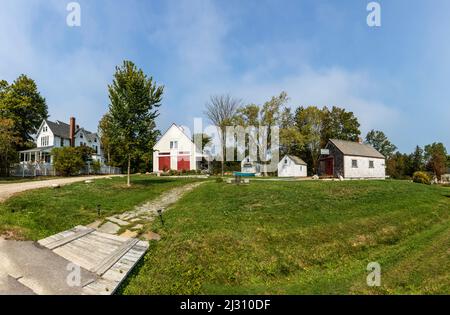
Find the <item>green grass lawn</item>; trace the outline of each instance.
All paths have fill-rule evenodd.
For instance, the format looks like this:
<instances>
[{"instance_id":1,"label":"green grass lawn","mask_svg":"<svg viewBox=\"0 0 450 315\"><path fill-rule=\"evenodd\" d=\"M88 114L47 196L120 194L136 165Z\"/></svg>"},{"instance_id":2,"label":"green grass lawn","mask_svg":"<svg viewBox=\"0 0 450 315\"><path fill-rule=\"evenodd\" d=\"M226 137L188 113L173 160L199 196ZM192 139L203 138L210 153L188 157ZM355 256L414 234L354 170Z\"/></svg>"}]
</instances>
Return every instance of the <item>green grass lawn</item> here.
<instances>
[{"instance_id":1,"label":"green grass lawn","mask_svg":"<svg viewBox=\"0 0 450 315\"><path fill-rule=\"evenodd\" d=\"M67 185L57 189L46 188L28 191L19 194L0 204L0 234L7 234L15 238L37 240L68 229L80 224L87 224L99 219L97 212L97 205L101 205L101 218L132 209L136 205L155 198L166 190L194 181L196 179L174 179L141 175L132 176L132 187L128 188L126 184L126 178L114 177L110 179L97 179L92 183L87 184L83 182Z\"/></svg>"},{"instance_id":2,"label":"green grass lawn","mask_svg":"<svg viewBox=\"0 0 450 315\"><path fill-rule=\"evenodd\" d=\"M162 235L162 241L152 242L144 260L122 288L123 294L361 294L450 294L450 188L424 185L403 181L362 181L328 182L317 181L285 182L254 181L247 186L208 182L184 197L164 214L165 226L156 220L151 228ZM373 261L381 264L381 287L367 287L367 264Z\"/></svg>"}]
</instances>

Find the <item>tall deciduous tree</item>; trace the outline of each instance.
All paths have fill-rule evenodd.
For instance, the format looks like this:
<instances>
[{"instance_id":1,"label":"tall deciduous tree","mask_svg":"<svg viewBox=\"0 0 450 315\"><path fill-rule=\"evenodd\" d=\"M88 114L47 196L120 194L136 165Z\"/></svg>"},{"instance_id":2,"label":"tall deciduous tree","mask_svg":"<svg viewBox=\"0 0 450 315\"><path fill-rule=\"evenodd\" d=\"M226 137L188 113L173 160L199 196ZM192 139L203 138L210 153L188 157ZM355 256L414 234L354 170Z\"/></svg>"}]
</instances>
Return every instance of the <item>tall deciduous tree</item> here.
<instances>
[{"instance_id":1,"label":"tall deciduous tree","mask_svg":"<svg viewBox=\"0 0 450 315\"><path fill-rule=\"evenodd\" d=\"M296 125L295 117L290 108L286 107L281 113L280 136L280 150L282 155L287 154L299 154L304 148L306 140L304 136Z\"/></svg>"},{"instance_id":2,"label":"tall deciduous tree","mask_svg":"<svg viewBox=\"0 0 450 315\"><path fill-rule=\"evenodd\" d=\"M369 144L382 154L387 158L391 157L394 153L397 148L394 144L391 143L385 134L381 131L371 130L366 136L365 142Z\"/></svg>"},{"instance_id":3,"label":"tall deciduous tree","mask_svg":"<svg viewBox=\"0 0 450 315\"><path fill-rule=\"evenodd\" d=\"M295 114L295 122L297 127L301 134L304 138L305 142L305 147L306 153L305 157L307 161L312 167L313 174L317 172L318 160L322 143L321 143L324 125L324 111L315 106L310 106L308 107L297 107Z\"/></svg>"},{"instance_id":4,"label":"tall deciduous tree","mask_svg":"<svg viewBox=\"0 0 450 315\"><path fill-rule=\"evenodd\" d=\"M424 170L425 165L424 158L424 153L423 149L419 146L416 146L414 152L410 154L410 168L408 171L408 175L412 176L414 172Z\"/></svg>"},{"instance_id":5,"label":"tall deciduous tree","mask_svg":"<svg viewBox=\"0 0 450 315\"><path fill-rule=\"evenodd\" d=\"M111 160L112 142L113 132L111 119L111 115L109 113L105 113L99 122L98 128L99 132L101 147L102 151L107 154L107 164L111 166Z\"/></svg>"},{"instance_id":6,"label":"tall deciduous tree","mask_svg":"<svg viewBox=\"0 0 450 315\"><path fill-rule=\"evenodd\" d=\"M155 119L158 115L158 107L160 107L163 93L163 86L157 86L152 77L148 77L142 70L137 68L133 62L129 61L124 61L122 66L117 66L112 84L108 86L110 103L109 108L110 122L112 126L111 140L111 144L115 146L120 146L121 150L126 154L127 160L127 185L130 186L131 160L135 158L151 151L156 139L158 132L156 129Z\"/></svg>"},{"instance_id":7,"label":"tall deciduous tree","mask_svg":"<svg viewBox=\"0 0 450 315\"><path fill-rule=\"evenodd\" d=\"M15 149L17 144L21 141L15 130L13 120L9 119L0 118L0 175L7 176L9 175L9 168L11 163L17 156Z\"/></svg>"},{"instance_id":8,"label":"tall deciduous tree","mask_svg":"<svg viewBox=\"0 0 450 315\"><path fill-rule=\"evenodd\" d=\"M434 143L429 145L426 145L424 150L425 152L425 159L427 164L427 168L435 174L437 179L441 181L441 176L446 173L447 167L447 152L445 147L442 143L438 143Z\"/></svg>"},{"instance_id":9,"label":"tall deciduous tree","mask_svg":"<svg viewBox=\"0 0 450 315\"><path fill-rule=\"evenodd\" d=\"M211 96L209 102L206 104L206 108L204 113L211 123L216 126L220 135L221 157L222 155L221 168L222 177L224 174L224 169L226 134L226 127L233 125L238 108L242 105L242 101L227 94L225 95L217 95Z\"/></svg>"},{"instance_id":10,"label":"tall deciduous tree","mask_svg":"<svg viewBox=\"0 0 450 315\"><path fill-rule=\"evenodd\" d=\"M48 118L48 111L45 99L39 93L36 83L25 75L21 75L9 86L6 81L1 81L0 86L0 117L7 118L13 120L15 130L21 138L19 149L27 146L32 139L32 135L36 133L43 119Z\"/></svg>"},{"instance_id":11,"label":"tall deciduous tree","mask_svg":"<svg viewBox=\"0 0 450 315\"><path fill-rule=\"evenodd\" d=\"M240 108L237 113L235 121L237 125L245 127L253 126L258 128L258 135L251 134L247 137L254 137L250 140L257 145L258 155L265 154L264 161L261 161L264 174L267 175L267 166L269 163L268 159L274 156L278 152L270 152L272 140L271 128L276 126L281 127L284 113L284 119L288 119L285 110L285 106L288 100L287 92L282 92L278 95L273 97L261 106L251 104ZM264 129L260 127L266 127Z\"/></svg>"},{"instance_id":12,"label":"tall deciduous tree","mask_svg":"<svg viewBox=\"0 0 450 315\"><path fill-rule=\"evenodd\" d=\"M357 118L355 117L353 112L347 112L345 109L333 106L331 111L326 107L322 108L323 114L323 128L322 132L321 141L322 146L326 145L329 139L337 139L351 141L357 141L361 133L359 129L360 125Z\"/></svg>"}]
</instances>

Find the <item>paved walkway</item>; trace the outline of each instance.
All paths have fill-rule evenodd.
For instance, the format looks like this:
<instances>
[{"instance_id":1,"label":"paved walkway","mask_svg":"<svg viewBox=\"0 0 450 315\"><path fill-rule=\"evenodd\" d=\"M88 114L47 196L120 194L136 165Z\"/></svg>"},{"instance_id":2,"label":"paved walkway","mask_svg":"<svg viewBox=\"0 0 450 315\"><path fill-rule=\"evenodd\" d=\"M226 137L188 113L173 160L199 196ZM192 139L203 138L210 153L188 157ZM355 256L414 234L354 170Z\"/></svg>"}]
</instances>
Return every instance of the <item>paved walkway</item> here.
<instances>
[{"instance_id":1,"label":"paved walkway","mask_svg":"<svg viewBox=\"0 0 450 315\"><path fill-rule=\"evenodd\" d=\"M0 294L82 294L82 288L68 287L67 282L70 271L67 266L71 262L50 250L30 241L22 242L0 239ZM89 225L101 232L116 235L133 238L139 235L144 224L155 219L158 209L164 210L169 206L177 201L188 192L205 182L196 182L172 189L162 194L158 198L136 207L130 211L107 218L103 221L96 221ZM81 268L83 283L89 283L99 277L90 271ZM19 191L47 186L53 184L55 180L50 180L42 186L24 189ZM149 239L157 239L158 235L149 235L141 237ZM66 184L70 181L61 181L57 184ZM87 179L78 177L78 181ZM43 184L40 182L28 184Z\"/></svg>"},{"instance_id":2,"label":"paved walkway","mask_svg":"<svg viewBox=\"0 0 450 315\"><path fill-rule=\"evenodd\" d=\"M34 189L49 187L53 185L64 185L82 181L90 179L94 179L110 177L117 176L123 176L121 175L103 175L99 176L90 176L72 177L53 179L49 180L35 181L14 183L0 184L0 203L16 193Z\"/></svg>"},{"instance_id":3,"label":"paved walkway","mask_svg":"<svg viewBox=\"0 0 450 315\"><path fill-rule=\"evenodd\" d=\"M162 193L159 197L144 204L136 207L132 210L123 213L108 217L103 221L96 221L87 226L93 228L94 228L101 232L127 237L135 237L139 235L144 226L144 224L154 220L158 215L158 210L164 211L167 207L179 200L182 196L196 188L204 182L194 182L196 183L187 184L180 187L174 188L166 192ZM148 235L147 238L151 238Z\"/></svg>"}]
</instances>

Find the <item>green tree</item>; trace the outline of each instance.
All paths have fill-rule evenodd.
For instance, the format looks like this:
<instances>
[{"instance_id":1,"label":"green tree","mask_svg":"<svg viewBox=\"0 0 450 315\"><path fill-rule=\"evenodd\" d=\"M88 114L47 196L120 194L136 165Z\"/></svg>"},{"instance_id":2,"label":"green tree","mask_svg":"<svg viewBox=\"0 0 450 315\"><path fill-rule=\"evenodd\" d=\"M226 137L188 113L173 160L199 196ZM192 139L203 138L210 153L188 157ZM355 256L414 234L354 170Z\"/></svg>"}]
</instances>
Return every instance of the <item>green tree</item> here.
<instances>
[{"instance_id":1,"label":"green tree","mask_svg":"<svg viewBox=\"0 0 450 315\"><path fill-rule=\"evenodd\" d=\"M53 161L54 166L56 171L60 173L62 176L66 176L77 175L85 164L82 151L74 147L63 147L61 148L56 148L52 149Z\"/></svg>"},{"instance_id":2,"label":"green tree","mask_svg":"<svg viewBox=\"0 0 450 315\"><path fill-rule=\"evenodd\" d=\"M6 81L1 81L0 86L0 117L11 119L14 121L14 127L21 139L18 149L30 146L31 140L33 140L32 135L34 135L42 122L42 120L48 118L48 111L45 99L39 93L36 83L25 75L21 75L9 86Z\"/></svg>"},{"instance_id":3,"label":"green tree","mask_svg":"<svg viewBox=\"0 0 450 315\"><path fill-rule=\"evenodd\" d=\"M16 145L20 142L20 138L15 131L14 124L13 120L9 119L0 118L0 176L9 176L9 168L11 163L17 158Z\"/></svg>"},{"instance_id":4,"label":"green tree","mask_svg":"<svg viewBox=\"0 0 450 315\"><path fill-rule=\"evenodd\" d=\"M286 92L282 92L278 95L273 97L261 106L251 104L238 109L235 120L236 125L247 127L251 126L258 127L267 127L266 131L261 128L259 130L258 135L248 135L247 138L252 137L251 141L256 144L258 151L258 157L266 152L266 157L268 157L272 139L271 128L276 126L281 127L284 109L288 99ZM264 174L267 175L267 165L271 162L267 161L260 161L263 167ZM271 152L272 156L278 153L276 152ZM267 134L262 134L264 130Z\"/></svg>"},{"instance_id":5,"label":"green tree","mask_svg":"<svg viewBox=\"0 0 450 315\"><path fill-rule=\"evenodd\" d=\"M445 147L442 143L438 143L434 143L429 145L426 145L424 149L425 153L424 157L426 162L427 168L435 174L437 179L441 181L441 177L447 170L447 152Z\"/></svg>"},{"instance_id":6,"label":"green tree","mask_svg":"<svg viewBox=\"0 0 450 315\"><path fill-rule=\"evenodd\" d=\"M423 150L420 146L416 146L414 152L410 154L410 166L408 171L408 175L412 175L417 171L423 171L425 167L424 155L424 151Z\"/></svg>"},{"instance_id":7,"label":"green tree","mask_svg":"<svg viewBox=\"0 0 450 315\"><path fill-rule=\"evenodd\" d=\"M295 114L295 120L296 126L300 132L305 142L304 156L308 164L312 166L312 172L317 174L318 163L318 159L322 145L322 139L324 124L324 111L315 106L310 106L308 107L297 107Z\"/></svg>"},{"instance_id":8,"label":"green tree","mask_svg":"<svg viewBox=\"0 0 450 315\"><path fill-rule=\"evenodd\" d=\"M386 173L392 178L398 179L402 179L406 178L407 174L408 156L407 154L403 154L399 152L394 153L391 157L387 159L386 166Z\"/></svg>"},{"instance_id":9,"label":"green tree","mask_svg":"<svg viewBox=\"0 0 450 315\"><path fill-rule=\"evenodd\" d=\"M208 135L204 133L197 133L192 136L192 140L195 144L196 139L200 138L201 139L201 143L200 146L202 147L198 147L196 148L200 151L203 151L206 146L212 141L212 138Z\"/></svg>"},{"instance_id":10,"label":"green tree","mask_svg":"<svg viewBox=\"0 0 450 315\"><path fill-rule=\"evenodd\" d=\"M387 158L391 157L393 155L397 148L394 144L391 143L385 134L381 131L377 131L372 129L366 136L365 142L373 147Z\"/></svg>"},{"instance_id":11,"label":"green tree","mask_svg":"<svg viewBox=\"0 0 450 315\"><path fill-rule=\"evenodd\" d=\"M153 82L153 78L149 77L131 61L124 61L122 66L116 68L112 84L108 86L110 103L109 108L109 114L111 118L112 131L111 138L111 144L120 148L127 160L127 185L130 186L131 161L147 152L151 151L156 139L158 132L156 129L155 119L158 115L158 107L160 107L164 88Z\"/></svg>"},{"instance_id":12,"label":"green tree","mask_svg":"<svg viewBox=\"0 0 450 315\"><path fill-rule=\"evenodd\" d=\"M286 107L281 113L280 136L280 151L281 155L288 154L299 155L304 148L305 144L305 138L297 127L296 124L295 117L290 108Z\"/></svg>"},{"instance_id":13,"label":"green tree","mask_svg":"<svg viewBox=\"0 0 450 315\"><path fill-rule=\"evenodd\" d=\"M351 141L357 141L361 133L359 129L360 125L358 121L353 112L347 112L345 109L333 106L331 111L326 107L322 108L323 114L323 123L321 138L321 145L325 146L329 139L337 139Z\"/></svg>"},{"instance_id":14,"label":"green tree","mask_svg":"<svg viewBox=\"0 0 450 315\"><path fill-rule=\"evenodd\" d=\"M98 127L101 146L101 148L102 152L106 153L107 159L107 165L111 165L111 161L112 141L113 132L112 128L111 117L109 113L105 113L99 122L99 126Z\"/></svg>"},{"instance_id":15,"label":"green tree","mask_svg":"<svg viewBox=\"0 0 450 315\"><path fill-rule=\"evenodd\" d=\"M242 101L233 97L229 95L215 95L210 97L210 99L206 106L204 113L208 118L213 125L217 128L220 136L221 154L221 169L222 177L224 174L226 137L226 126L233 126L233 121L234 123L236 117L237 111L241 106Z\"/></svg>"}]
</instances>

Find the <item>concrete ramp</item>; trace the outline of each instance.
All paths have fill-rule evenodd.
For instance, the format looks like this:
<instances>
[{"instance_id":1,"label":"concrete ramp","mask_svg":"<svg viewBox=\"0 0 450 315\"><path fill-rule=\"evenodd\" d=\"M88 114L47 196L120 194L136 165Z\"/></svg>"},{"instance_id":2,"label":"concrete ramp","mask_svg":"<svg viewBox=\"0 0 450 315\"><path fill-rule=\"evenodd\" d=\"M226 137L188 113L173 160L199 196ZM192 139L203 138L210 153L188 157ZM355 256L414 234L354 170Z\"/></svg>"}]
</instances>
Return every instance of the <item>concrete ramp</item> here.
<instances>
[{"instance_id":1,"label":"concrete ramp","mask_svg":"<svg viewBox=\"0 0 450 315\"><path fill-rule=\"evenodd\" d=\"M108 295L114 293L122 282L146 252L149 246L147 242L132 238L127 238L100 232L84 226L78 226L73 229L66 231L57 234L41 240L38 243L50 250L54 253L95 275L96 277L83 285L82 294L97 294Z\"/></svg>"},{"instance_id":2,"label":"concrete ramp","mask_svg":"<svg viewBox=\"0 0 450 315\"><path fill-rule=\"evenodd\" d=\"M108 295L113 294L142 257L148 249L148 242L104 233L82 226L78 226L73 229L56 234L37 242L0 240L0 294L32 294L55 295Z\"/></svg>"}]
</instances>

